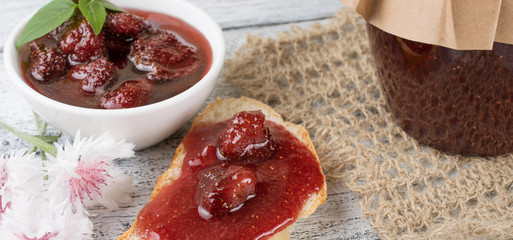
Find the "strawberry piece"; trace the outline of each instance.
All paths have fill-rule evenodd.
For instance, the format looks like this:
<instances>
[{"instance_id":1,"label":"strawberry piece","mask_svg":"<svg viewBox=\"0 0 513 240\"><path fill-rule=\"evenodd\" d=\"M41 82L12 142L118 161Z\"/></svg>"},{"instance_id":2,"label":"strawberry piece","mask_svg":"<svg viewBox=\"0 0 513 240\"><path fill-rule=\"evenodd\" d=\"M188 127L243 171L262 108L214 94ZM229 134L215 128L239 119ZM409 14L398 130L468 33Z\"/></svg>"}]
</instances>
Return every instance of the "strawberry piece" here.
<instances>
[{"instance_id":1,"label":"strawberry piece","mask_svg":"<svg viewBox=\"0 0 513 240\"><path fill-rule=\"evenodd\" d=\"M115 109L130 108L145 105L149 97L150 93L150 86L145 81L131 80L123 83L116 89L110 91L105 94L102 99L101 103L101 107L105 109Z\"/></svg>"},{"instance_id":2,"label":"strawberry piece","mask_svg":"<svg viewBox=\"0 0 513 240\"><path fill-rule=\"evenodd\" d=\"M51 39L58 41L59 41L60 36L62 28L62 25L61 25L57 27L48 33L47 36Z\"/></svg>"},{"instance_id":3,"label":"strawberry piece","mask_svg":"<svg viewBox=\"0 0 513 240\"><path fill-rule=\"evenodd\" d=\"M131 44L134 42L124 39L120 38L116 38L109 36L105 36L105 39L104 39L108 54L110 60L117 63L123 63L121 64L116 64L120 69L125 67L127 61L126 57L130 51Z\"/></svg>"},{"instance_id":4,"label":"strawberry piece","mask_svg":"<svg viewBox=\"0 0 513 240\"><path fill-rule=\"evenodd\" d=\"M162 68L157 68L156 70L152 71L147 74L147 79L153 82L157 82L170 81L178 78L182 76L187 75L191 73L196 69L192 67L193 68L186 68L173 70L169 70Z\"/></svg>"},{"instance_id":5,"label":"strawberry piece","mask_svg":"<svg viewBox=\"0 0 513 240\"><path fill-rule=\"evenodd\" d=\"M30 59L31 59L29 70L31 74L34 78L39 81L48 81L53 79L56 77L66 74L67 70L67 63L65 58L57 49L53 48L49 48L42 44L38 44L32 41L30 44L31 55Z\"/></svg>"},{"instance_id":6,"label":"strawberry piece","mask_svg":"<svg viewBox=\"0 0 513 240\"><path fill-rule=\"evenodd\" d=\"M143 19L133 14L126 12L118 13L108 13L106 19L103 30L105 38L105 42L110 61L116 62L117 67L126 67L126 59L132 44L138 35L151 27L149 23Z\"/></svg>"},{"instance_id":7,"label":"strawberry piece","mask_svg":"<svg viewBox=\"0 0 513 240\"><path fill-rule=\"evenodd\" d=\"M225 166L227 165L218 165L208 169L206 169L203 173L198 190L198 195L199 202L198 211L201 217L207 220L214 216L222 216L238 210L243 206L245 202L255 196L257 180L257 176L255 172L246 167L235 165Z\"/></svg>"},{"instance_id":8,"label":"strawberry piece","mask_svg":"<svg viewBox=\"0 0 513 240\"><path fill-rule=\"evenodd\" d=\"M85 65L80 65L73 68L72 76L76 79L82 80L82 88L85 92L94 93L96 92L98 88L104 85L113 78L116 70L116 68L113 63L108 61L106 58L102 57L95 60Z\"/></svg>"},{"instance_id":9,"label":"strawberry piece","mask_svg":"<svg viewBox=\"0 0 513 240\"><path fill-rule=\"evenodd\" d=\"M68 56L69 63L73 65L84 64L98 58L106 55L106 49L102 33L95 35L93 30L85 18L74 16L65 22L61 27L58 45L62 52Z\"/></svg>"},{"instance_id":10,"label":"strawberry piece","mask_svg":"<svg viewBox=\"0 0 513 240\"><path fill-rule=\"evenodd\" d=\"M129 38L136 38L139 34L145 30L150 28L149 24L141 18L133 14L126 12L117 12L115 13L111 13L107 14L106 19L104 26L104 31L108 34L118 37Z\"/></svg>"},{"instance_id":11,"label":"strawberry piece","mask_svg":"<svg viewBox=\"0 0 513 240\"><path fill-rule=\"evenodd\" d=\"M239 161L243 160L248 161L256 161L270 158L275 148L275 142L271 137L268 127L265 126L265 115L260 111L244 111L238 113L233 117L224 131L219 135L218 143L221 155L230 160Z\"/></svg>"},{"instance_id":12,"label":"strawberry piece","mask_svg":"<svg viewBox=\"0 0 513 240\"><path fill-rule=\"evenodd\" d=\"M173 80L182 75L184 71L191 71L191 67L189 70L183 70L183 67L190 66L197 62L198 58L195 54L196 53L193 48L182 43L171 33L163 30L162 30L152 30L141 34L134 42L128 56L129 60L133 62L137 69L144 72L150 72L148 79L154 81L166 81Z\"/></svg>"}]
</instances>

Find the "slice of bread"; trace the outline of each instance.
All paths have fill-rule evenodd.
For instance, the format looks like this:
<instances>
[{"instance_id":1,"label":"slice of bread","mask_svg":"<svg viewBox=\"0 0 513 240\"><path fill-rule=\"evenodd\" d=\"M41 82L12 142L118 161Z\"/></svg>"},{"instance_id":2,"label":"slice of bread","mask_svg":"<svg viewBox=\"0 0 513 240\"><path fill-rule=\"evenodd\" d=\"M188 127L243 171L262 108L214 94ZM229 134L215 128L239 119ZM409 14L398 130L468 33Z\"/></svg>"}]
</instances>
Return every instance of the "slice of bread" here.
<instances>
[{"instance_id":1,"label":"slice of bread","mask_svg":"<svg viewBox=\"0 0 513 240\"><path fill-rule=\"evenodd\" d=\"M309 137L308 133L304 127L284 121L278 113L268 106L256 100L244 97L241 98L219 99L207 106L202 113L198 115L191 126L191 130L199 124L206 122L219 122L227 120L233 117L237 112L246 111L261 110L268 120L281 124L287 130L299 139L313 154L318 162L319 160L315 148ZM185 150L182 143L177 148L171 164L167 171L160 176L150 198L150 202L159 193L162 188L168 184L172 184L181 174L182 165L185 154ZM312 195L305 203L300 211L298 218L305 218L312 214L318 206L324 203L327 195L326 190L326 181L317 193ZM135 227L137 222L137 217L131 227L117 239L122 240L128 239L135 240L143 239L137 236ZM289 239L292 224L283 230L274 234L270 239L274 240L283 239ZM322 172L321 167L319 162L319 168Z\"/></svg>"}]
</instances>

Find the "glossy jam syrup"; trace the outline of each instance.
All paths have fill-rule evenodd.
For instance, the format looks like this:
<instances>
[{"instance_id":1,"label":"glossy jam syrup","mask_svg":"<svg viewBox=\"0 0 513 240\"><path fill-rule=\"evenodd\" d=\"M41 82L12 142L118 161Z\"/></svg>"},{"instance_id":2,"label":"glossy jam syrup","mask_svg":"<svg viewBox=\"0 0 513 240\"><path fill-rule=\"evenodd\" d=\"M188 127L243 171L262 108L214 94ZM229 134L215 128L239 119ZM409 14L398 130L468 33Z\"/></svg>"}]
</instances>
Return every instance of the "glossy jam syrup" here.
<instances>
[{"instance_id":1,"label":"glossy jam syrup","mask_svg":"<svg viewBox=\"0 0 513 240\"><path fill-rule=\"evenodd\" d=\"M138 216L136 230L144 239L159 236L155 239L220 239L227 240L266 239L274 233L282 230L295 221L301 208L307 199L320 190L325 182L318 163L311 152L296 138L282 127L272 122L266 121L273 136L277 141L279 147L271 159L261 159L258 164L238 163L218 159L214 151L204 150L209 146L214 148L219 135L227 126L227 122L200 125L196 127L184 138L183 143L187 154L183 162L181 175L174 183L164 187L155 198L142 209ZM257 175L256 193L254 197L246 201L242 207L236 211L206 220L198 213L198 208L196 192L205 170L227 164L238 164L248 169L253 169Z\"/></svg>"},{"instance_id":2,"label":"glossy jam syrup","mask_svg":"<svg viewBox=\"0 0 513 240\"><path fill-rule=\"evenodd\" d=\"M132 62L126 59L121 59L113 54L108 56L110 61L115 62L118 67L113 79L94 93L86 92L82 90L82 82L72 77L72 69L70 66L66 75L46 82L36 81L29 72L30 60L30 48L26 47L20 51L21 67L26 82L37 91L42 94L57 101L76 106L91 108L101 108L101 97L110 90L116 89L126 81L147 81L151 88L151 93L145 105L161 101L174 96L188 89L200 80L208 71L211 65L212 57L212 50L207 40L200 32L190 25L181 20L171 16L160 13L131 9L127 10L149 21L153 27L171 31L174 34L186 45L193 46L196 51L196 55L199 60L194 63L195 65L190 67L193 71L174 80L163 82L151 82L146 79L147 72L142 72L137 70ZM49 47L57 47L57 41L46 35L35 42L42 43Z\"/></svg>"},{"instance_id":3,"label":"glossy jam syrup","mask_svg":"<svg viewBox=\"0 0 513 240\"><path fill-rule=\"evenodd\" d=\"M512 152L513 144L513 45L494 42L493 50L457 50L409 41L387 33L369 24L367 30L381 85L391 111L397 122L403 129L421 143L450 153L468 155L492 156Z\"/></svg>"}]
</instances>

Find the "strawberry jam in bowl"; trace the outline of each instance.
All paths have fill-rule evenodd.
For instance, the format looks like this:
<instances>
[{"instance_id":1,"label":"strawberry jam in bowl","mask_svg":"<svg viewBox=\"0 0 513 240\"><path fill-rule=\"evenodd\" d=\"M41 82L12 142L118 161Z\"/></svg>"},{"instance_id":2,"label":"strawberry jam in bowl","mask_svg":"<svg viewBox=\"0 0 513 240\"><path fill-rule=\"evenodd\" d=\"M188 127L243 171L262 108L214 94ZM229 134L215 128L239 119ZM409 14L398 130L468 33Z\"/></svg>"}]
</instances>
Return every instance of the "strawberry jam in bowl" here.
<instances>
[{"instance_id":1,"label":"strawberry jam in bowl","mask_svg":"<svg viewBox=\"0 0 513 240\"><path fill-rule=\"evenodd\" d=\"M110 1L126 11L113 11L106 6L105 22L99 31L86 15L76 9L62 24L43 36L16 47L17 39L25 37L22 33L29 19L19 24L9 37L5 49L4 59L10 78L37 114L55 127L71 135L80 129L83 135L98 135L109 131L114 137L135 143L138 150L153 145L170 135L194 114L212 90L224 60L225 48L222 30L204 11L186 1L178 0L169 1L157 0L141 1L140 0Z\"/></svg>"},{"instance_id":2,"label":"strawberry jam in bowl","mask_svg":"<svg viewBox=\"0 0 513 240\"><path fill-rule=\"evenodd\" d=\"M179 19L161 13L131 9L126 12L109 12L106 16L106 21L100 33L96 35L86 19L77 11L65 22L53 31L23 46L20 53L21 69L26 82L38 92L57 101L80 107L110 109L131 108L150 104L170 98L188 89L204 76L211 64L212 52L206 38L193 27Z\"/></svg>"}]
</instances>

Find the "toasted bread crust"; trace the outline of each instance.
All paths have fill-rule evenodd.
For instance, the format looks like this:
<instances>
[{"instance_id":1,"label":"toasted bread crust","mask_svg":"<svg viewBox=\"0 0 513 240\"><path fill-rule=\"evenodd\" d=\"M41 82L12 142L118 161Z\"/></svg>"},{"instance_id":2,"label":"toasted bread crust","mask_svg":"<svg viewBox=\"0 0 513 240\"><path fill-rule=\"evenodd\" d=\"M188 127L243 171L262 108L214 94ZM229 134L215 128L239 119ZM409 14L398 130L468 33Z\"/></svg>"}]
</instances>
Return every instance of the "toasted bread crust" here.
<instances>
[{"instance_id":1,"label":"toasted bread crust","mask_svg":"<svg viewBox=\"0 0 513 240\"><path fill-rule=\"evenodd\" d=\"M216 101L206 106L203 112L196 117L189 132L193 130L198 125L202 123L219 122L227 120L240 111L245 111L260 110L266 116L266 120L269 120L284 126L290 132L300 140L313 154L319 165L319 169L322 171L316 151L307 131L304 127L292 123L284 122L280 115L270 107L259 101L244 97L239 98L234 98L224 99L217 98ZM163 187L174 182L180 176L184 157L185 157L185 150L182 142L176 150L170 166L158 179L157 183L151 195L150 200L153 200ZM317 193L312 195L304 205L299 214L298 218L302 219L307 217L313 213L319 205L324 204L327 194L326 181ZM142 239L136 235L135 227L137 222L137 217L132 226L119 237L118 240L123 240L127 239L134 240ZM270 239L273 240L289 239L290 232L292 224L283 230L274 234Z\"/></svg>"}]
</instances>

